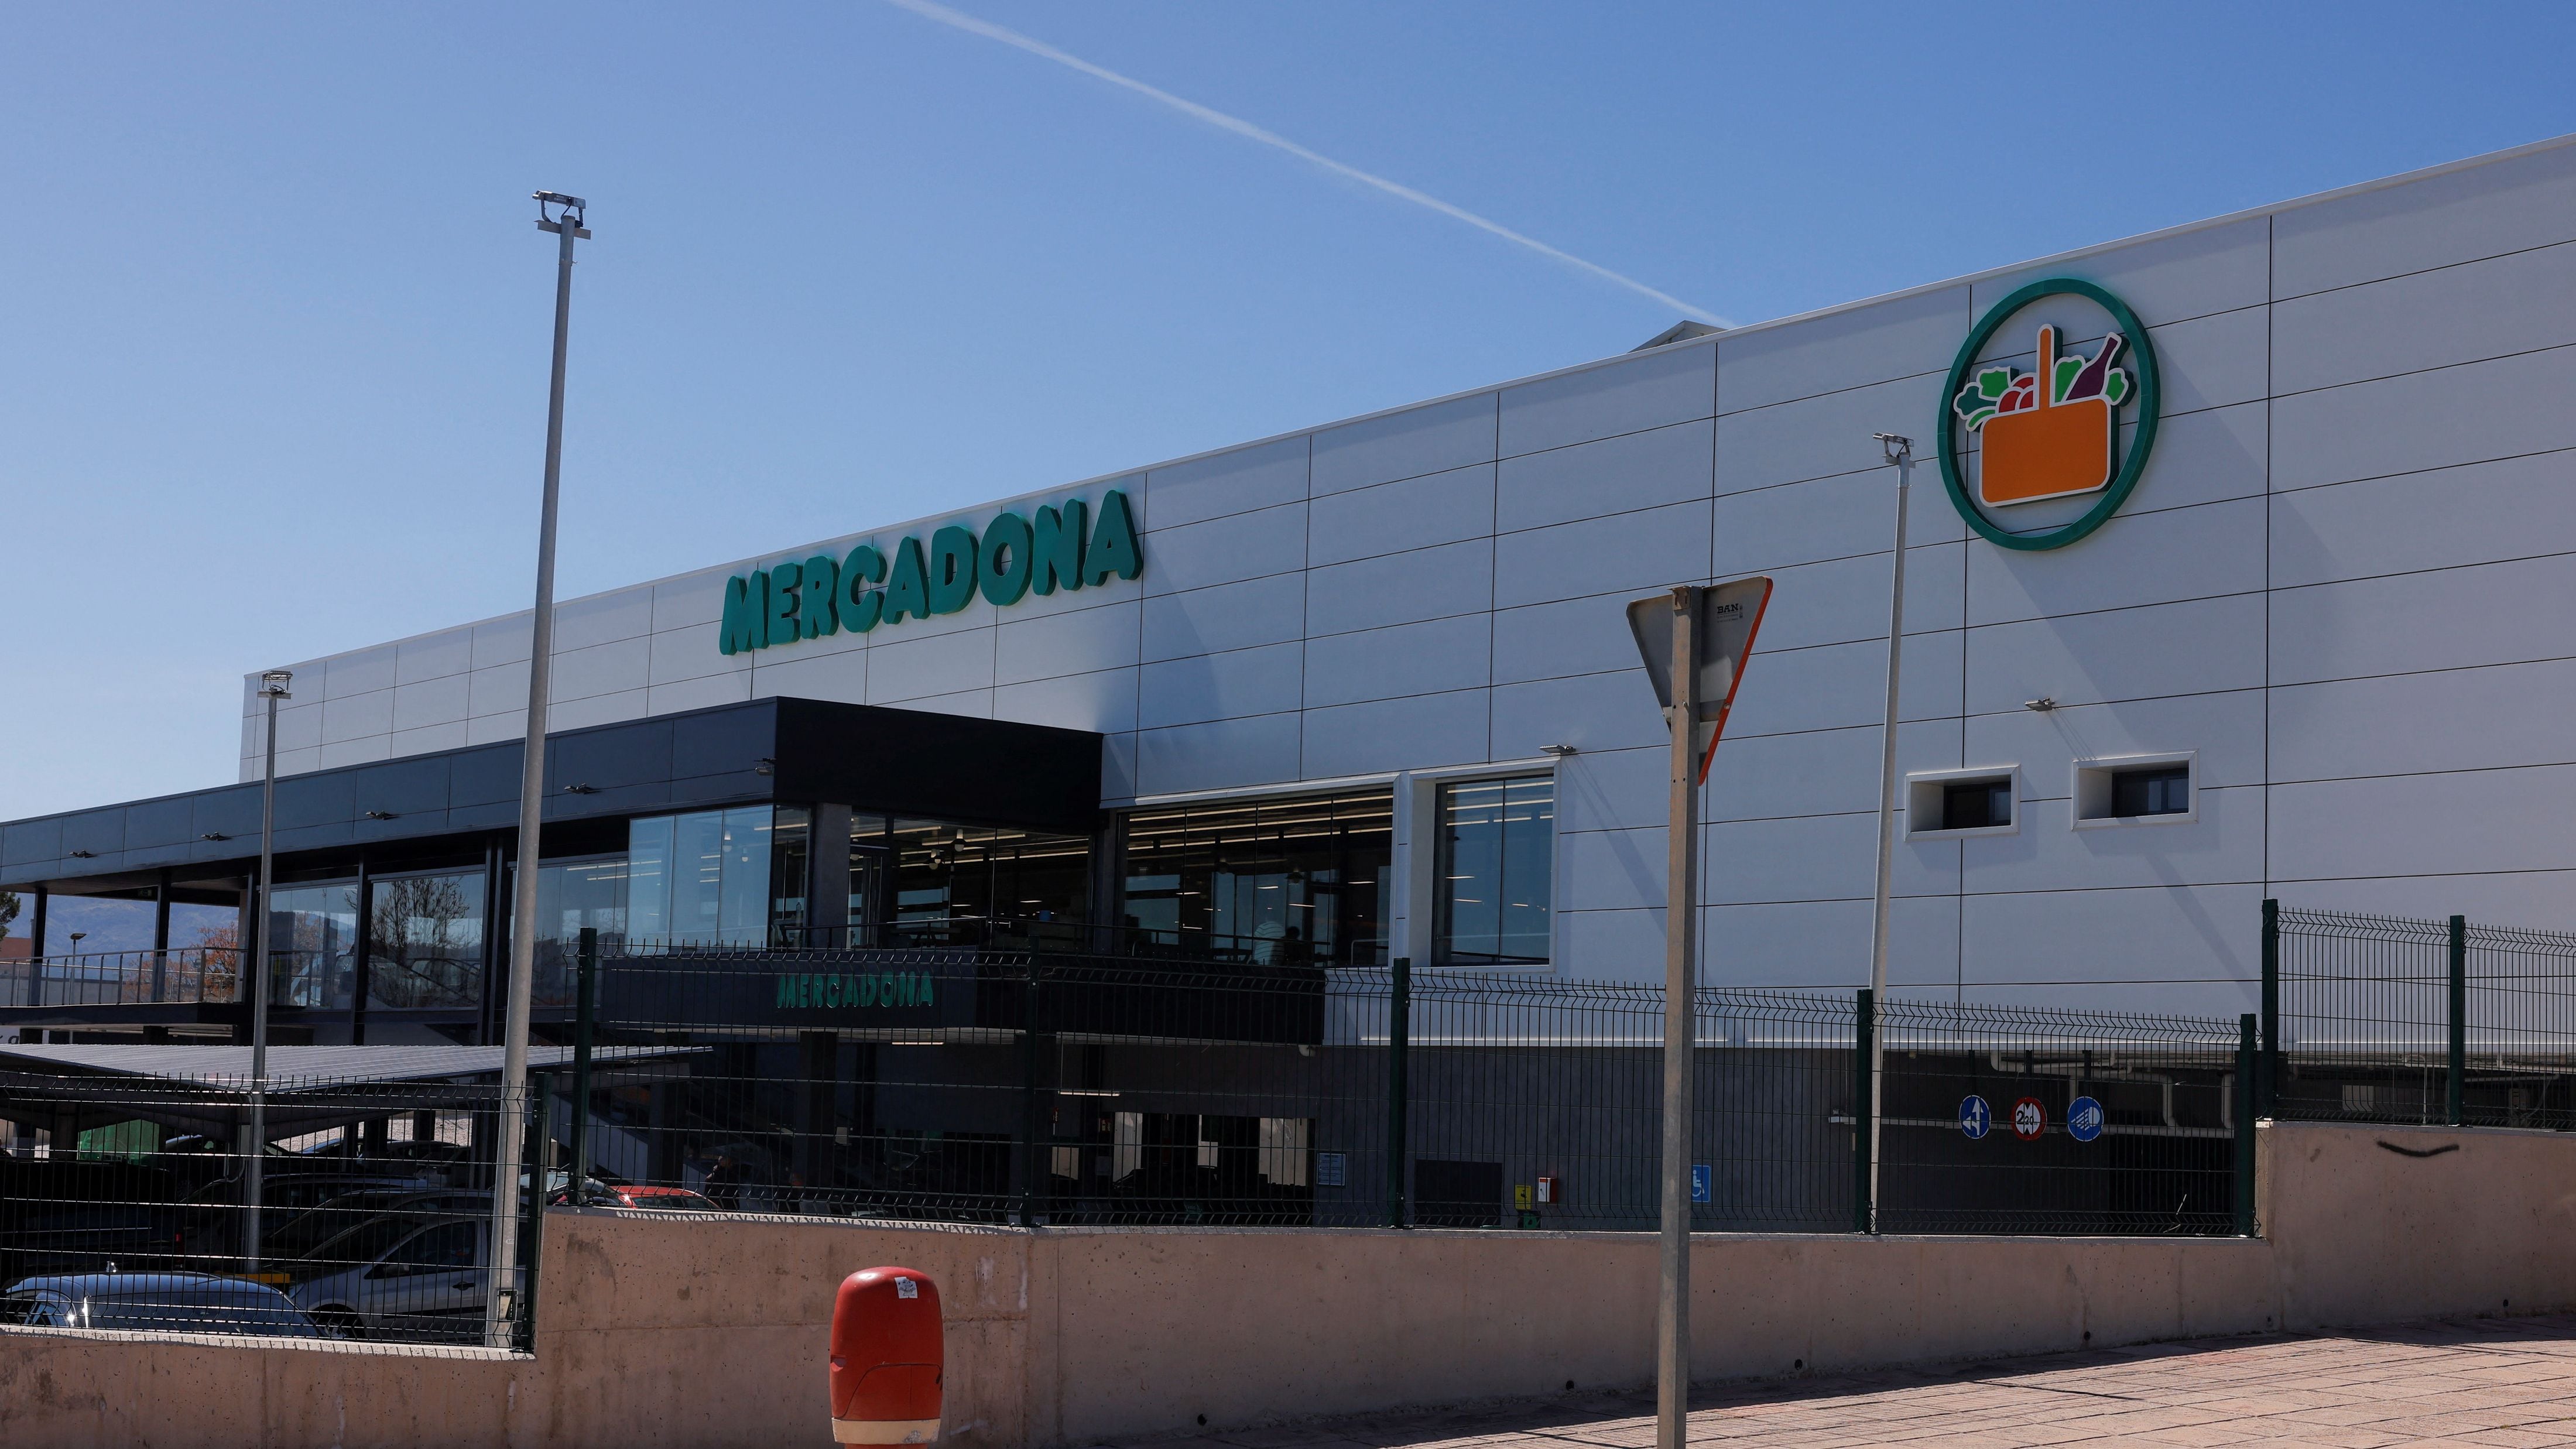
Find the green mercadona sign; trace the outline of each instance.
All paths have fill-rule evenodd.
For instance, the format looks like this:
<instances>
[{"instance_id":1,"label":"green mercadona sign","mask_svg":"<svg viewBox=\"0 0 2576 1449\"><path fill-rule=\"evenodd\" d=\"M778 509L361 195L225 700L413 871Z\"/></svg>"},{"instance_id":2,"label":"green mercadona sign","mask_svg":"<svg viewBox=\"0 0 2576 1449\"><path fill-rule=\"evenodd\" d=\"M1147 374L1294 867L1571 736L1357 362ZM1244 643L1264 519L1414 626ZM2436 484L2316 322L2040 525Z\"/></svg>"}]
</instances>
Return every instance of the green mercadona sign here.
<instances>
[{"instance_id":1,"label":"green mercadona sign","mask_svg":"<svg viewBox=\"0 0 2576 1449\"><path fill-rule=\"evenodd\" d=\"M935 531L928 544L907 536L888 553L866 543L839 557L823 554L731 577L727 582L719 645L725 655L959 612L979 594L999 608L1014 605L1031 592L1043 596L1140 576L1144 565L1132 511L1124 492L1110 489L1099 500L1096 519L1082 500L1033 509L1029 517L1003 511L980 532L955 524Z\"/></svg>"},{"instance_id":2,"label":"green mercadona sign","mask_svg":"<svg viewBox=\"0 0 2576 1449\"><path fill-rule=\"evenodd\" d=\"M775 1009L822 1010L856 1010L931 1007L937 1005L934 978L927 973L901 972L868 973L787 973L777 975Z\"/></svg>"}]
</instances>

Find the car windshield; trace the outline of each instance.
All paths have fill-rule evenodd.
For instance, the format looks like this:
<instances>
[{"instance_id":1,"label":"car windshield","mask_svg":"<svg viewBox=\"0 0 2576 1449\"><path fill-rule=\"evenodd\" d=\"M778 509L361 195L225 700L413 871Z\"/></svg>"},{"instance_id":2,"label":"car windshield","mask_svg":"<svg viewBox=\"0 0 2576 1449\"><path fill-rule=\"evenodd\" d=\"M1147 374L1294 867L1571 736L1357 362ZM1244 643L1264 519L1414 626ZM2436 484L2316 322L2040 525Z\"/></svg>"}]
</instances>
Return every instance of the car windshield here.
<instances>
[{"instance_id":1,"label":"car windshield","mask_svg":"<svg viewBox=\"0 0 2576 1449\"><path fill-rule=\"evenodd\" d=\"M325 1240L312 1248L295 1272L301 1278L324 1276L354 1266L371 1264L430 1219L422 1215L408 1214L375 1218Z\"/></svg>"}]
</instances>

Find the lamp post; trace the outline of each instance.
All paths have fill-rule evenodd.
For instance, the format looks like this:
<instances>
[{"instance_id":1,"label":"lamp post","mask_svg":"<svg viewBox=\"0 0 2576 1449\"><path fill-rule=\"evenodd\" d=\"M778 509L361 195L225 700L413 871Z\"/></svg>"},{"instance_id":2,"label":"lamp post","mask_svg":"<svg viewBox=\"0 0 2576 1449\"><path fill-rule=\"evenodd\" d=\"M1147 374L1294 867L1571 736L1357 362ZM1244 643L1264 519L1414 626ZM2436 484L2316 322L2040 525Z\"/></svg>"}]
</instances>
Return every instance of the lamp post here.
<instances>
[{"instance_id":1,"label":"lamp post","mask_svg":"<svg viewBox=\"0 0 2576 1449\"><path fill-rule=\"evenodd\" d=\"M1910 490L1911 440L1899 434L1873 434L1883 445L1884 461L1897 469L1898 477L1880 777L1879 781L1870 981L1873 1009L1884 1011L1890 929L1891 879L1894 841L1893 796L1898 785L1897 758L1902 631L1905 594L1907 513ZM1876 1232L1883 1090L1883 1032L1870 1032L1867 1221L1870 1231Z\"/></svg>"},{"instance_id":2,"label":"lamp post","mask_svg":"<svg viewBox=\"0 0 2576 1449\"><path fill-rule=\"evenodd\" d=\"M291 670L264 671L258 693L265 710L261 836L250 957L242 977L251 992L252 1054L247 1155L243 1176L245 1213L244 1250L247 1271L255 1273L260 1269L270 987L269 974L277 724L278 702L290 698Z\"/></svg>"},{"instance_id":3,"label":"lamp post","mask_svg":"<svg viewBox=\"0 0 2576 1449\"><path fill-rule=\"evenodd\" d=\"M508 1348L518 1289L518 1181L522 1167L535 944L546 721L549 687L559 483L571 282L576 240L588 239L583 198L540 190L537 227L558 237L558 269L548 426L543 481L520 803L509 928L510 952L503 1075L487 1279L485 1341L489 1347ZM542 1201L544 1185L541 1168L531 1183L531 1194Z\"/></svg>"}]
</instances>

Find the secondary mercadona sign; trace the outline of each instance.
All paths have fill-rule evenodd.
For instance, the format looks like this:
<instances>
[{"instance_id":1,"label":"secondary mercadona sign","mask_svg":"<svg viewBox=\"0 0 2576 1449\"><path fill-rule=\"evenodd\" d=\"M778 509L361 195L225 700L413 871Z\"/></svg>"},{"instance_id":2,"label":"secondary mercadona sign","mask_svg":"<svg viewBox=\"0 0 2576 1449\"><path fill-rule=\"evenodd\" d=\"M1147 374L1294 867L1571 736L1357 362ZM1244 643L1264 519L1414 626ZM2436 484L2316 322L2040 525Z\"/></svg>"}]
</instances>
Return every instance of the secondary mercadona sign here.
<instances>
[{"instance_id":1,"label":"secondary mercadona sign","mask_svg":"<svg viewBox=\"0 0 2576 1449\"><path fill-rule=\"evenodd\" d=\"M1079 499L1033 509L1028 517L1005 511L979 531L955 524L936 530L928 543L906 536L889 551L865 543L840 556L821 554L736 575L727 582L718 648L726 655L954 613L966 608L978 594L997 607L1009 607L1032 593L1042 596L1141 576L1144 558L1127 496L1114 488L1101 496L1096 515Z\"/></svg>"}]
</instances>

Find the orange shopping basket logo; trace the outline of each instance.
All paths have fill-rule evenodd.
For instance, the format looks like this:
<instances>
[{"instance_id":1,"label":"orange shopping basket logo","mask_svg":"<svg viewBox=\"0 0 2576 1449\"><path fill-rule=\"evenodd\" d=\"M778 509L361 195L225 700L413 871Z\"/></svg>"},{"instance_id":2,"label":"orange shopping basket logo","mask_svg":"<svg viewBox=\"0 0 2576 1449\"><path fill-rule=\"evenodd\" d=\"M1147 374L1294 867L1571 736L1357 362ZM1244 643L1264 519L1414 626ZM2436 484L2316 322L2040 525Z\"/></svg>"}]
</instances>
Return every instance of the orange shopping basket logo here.
<instances>
[{"instance_id":1,"label":"orange shopping basket logo","mask_svg":"<svg viewBox=\"0 0 2576 1449\"><path fill-rule=\"evenodd\" d=\"M2010 505L2095 492L2108 486L2114 475L2118 409L2134 390L2130 373L2116 364L2129 343L2123 332L2111 331L2092 358L2060 354L2057 328L2043 324L2037 332L2037 370L2027 374L2006 366L1982 368L1951 404L1965 426L1983 436L1978 498L1988 506Z\"/></svg>"}]
</instances>

